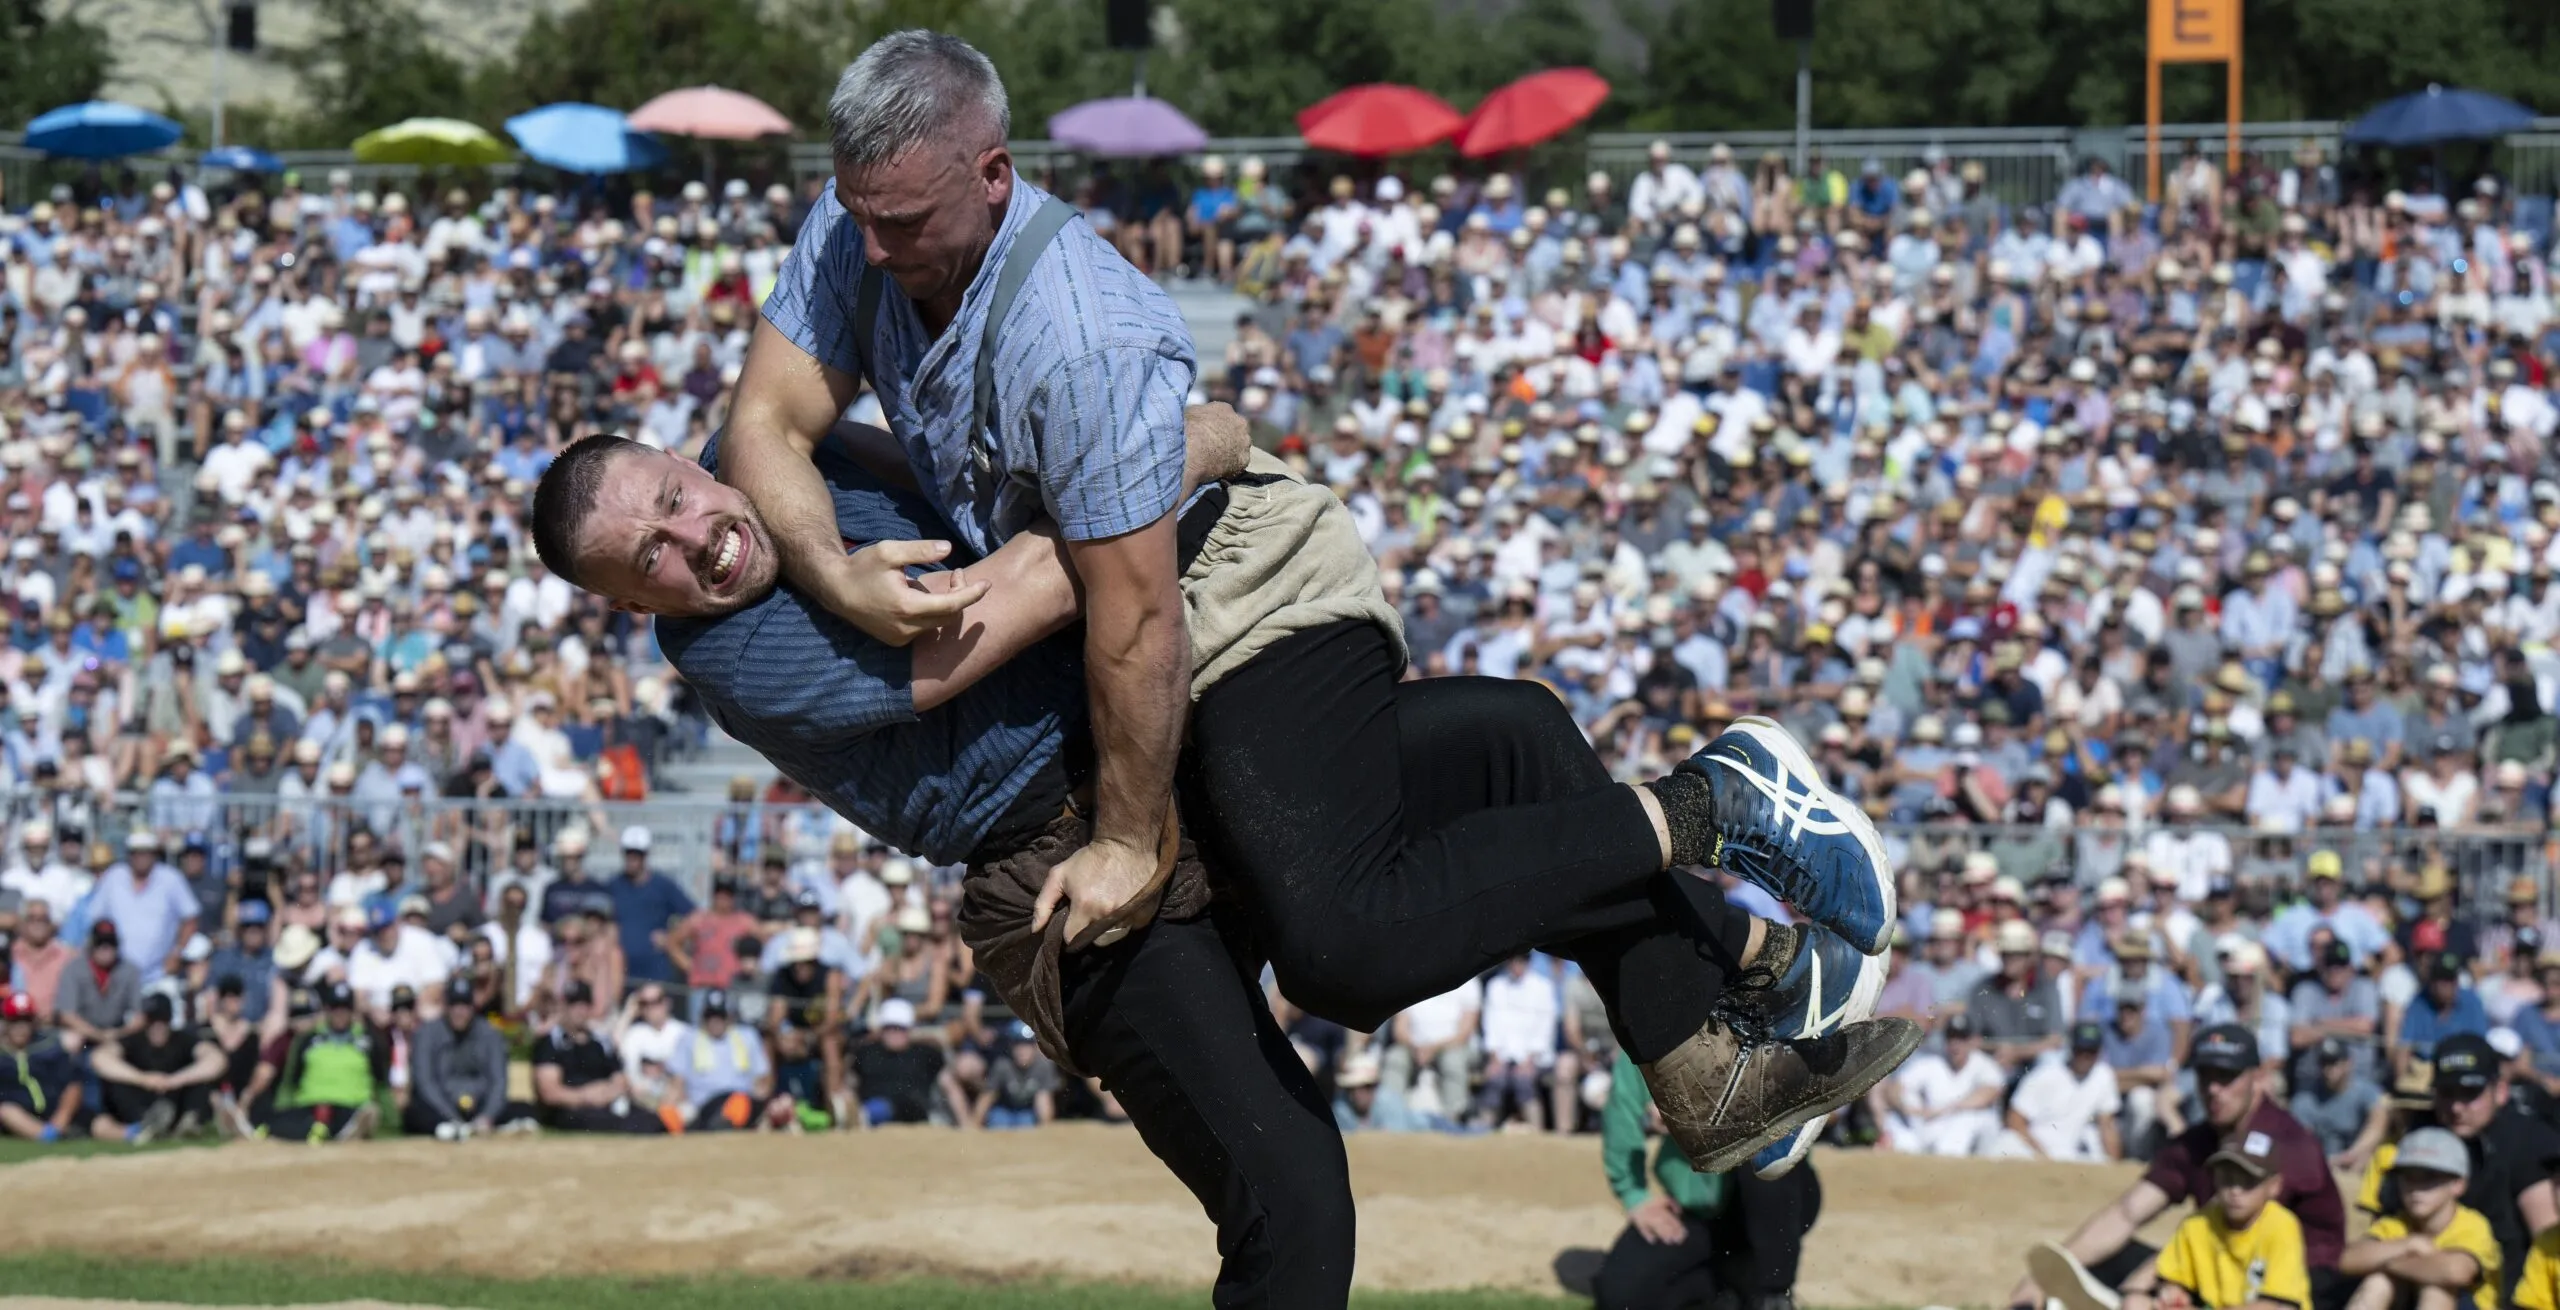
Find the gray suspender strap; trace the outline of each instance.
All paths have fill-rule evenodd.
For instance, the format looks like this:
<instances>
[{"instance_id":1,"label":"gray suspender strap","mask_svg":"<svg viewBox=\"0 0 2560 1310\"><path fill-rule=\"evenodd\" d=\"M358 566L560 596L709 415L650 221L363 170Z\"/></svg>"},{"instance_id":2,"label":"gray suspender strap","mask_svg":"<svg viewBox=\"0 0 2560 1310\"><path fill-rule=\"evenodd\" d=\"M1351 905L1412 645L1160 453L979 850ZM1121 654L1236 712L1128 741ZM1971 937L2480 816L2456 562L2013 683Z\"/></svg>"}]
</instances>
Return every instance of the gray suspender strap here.
<instances>
[{"instance_id":1,"label":"gray suspender strap","mask_svg":"<svg viewBox=\"0 0 2560 1310\"><path fill-rule=\"evenodd\" d=\"M876 324L883 284L888 281L888 274L868 265L866 261L859 269L858 289L852 328L862 359L863 368L872 376L876 391L878 371L876 348Z\"/></svg>"},{"instance_id":2,"label":"gray suspender strap","mask_svg":"<svg viewBox=\"0 0 2560 1310\"><path fill-rule=\"evenodd\" d=\"M1039 258L1065 224L1078 214L1073 205L1051 195L1017 233L1001 268L989 302L981 346L975 361L975 388L972 437L978 444L982 469L991 462L990 454L999 444L991 426L995 394L994 371L1000 329L1022 287Z\"/></svg>"}]
</instances>

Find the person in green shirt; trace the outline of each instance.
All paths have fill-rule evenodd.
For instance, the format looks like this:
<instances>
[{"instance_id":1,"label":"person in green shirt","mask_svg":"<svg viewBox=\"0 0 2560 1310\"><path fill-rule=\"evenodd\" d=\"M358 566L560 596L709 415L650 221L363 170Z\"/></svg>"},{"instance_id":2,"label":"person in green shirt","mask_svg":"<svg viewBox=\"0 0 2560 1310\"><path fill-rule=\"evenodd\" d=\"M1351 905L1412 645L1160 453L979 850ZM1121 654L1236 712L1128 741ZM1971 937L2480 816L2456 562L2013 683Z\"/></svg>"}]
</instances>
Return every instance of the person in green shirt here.
<instances>
[{"instance_id":1,"label":"person in green shirt","mask_svg":"<svg viewBox=\"0 0 2560 1310\"><path fill-rule=\"evenodd\" d=\"M277 1109L265 1128L267 1137L280 1142L370 1138L379 1117L377 1094L389 1084L391 1043L357 1016L354 993L345 982L331 981L315 987L321 1015L320 1023L291 1040L278 1083Z\"/></svg>"},{"instance_id":2,"label":"person in green shirt","mask_svg":"<svg viewBox=\"0 0 2560 1310\"><path fill-rule=\"evenodd\" d=\"M1793 1289L1804 1238L1820 1212L1820 1184L1810 1159L1775 1181L1764 1181L1745 1171L1719 1175L1697 1173L1676 1142L1662 1135L1647 1171L1648 1139L1660 1135L1649 1093L1635 1064L1621 1051L1601 1118L1604 1168L1610 1188L1625 1209L1630 1223L1606 1256L1593 1281L1594 1310L1660 1310L1715 1303L1718 1291L1731 1291L1740 1310L1793 1310Z\"/></svg>"}]
</instances>

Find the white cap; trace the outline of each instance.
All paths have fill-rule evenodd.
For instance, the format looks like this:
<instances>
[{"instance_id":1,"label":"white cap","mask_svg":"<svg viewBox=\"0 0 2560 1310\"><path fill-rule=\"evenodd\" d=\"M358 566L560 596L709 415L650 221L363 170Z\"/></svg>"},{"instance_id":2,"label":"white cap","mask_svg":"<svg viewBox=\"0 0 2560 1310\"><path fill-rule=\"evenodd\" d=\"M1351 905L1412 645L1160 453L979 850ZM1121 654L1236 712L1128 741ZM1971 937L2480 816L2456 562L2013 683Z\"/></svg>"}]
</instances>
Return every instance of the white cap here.
<instances>
[{"instance_id":1,"label":"white cap","mask_svg":"<svg viewBox=\"0 0 2560 1310\"><path fill-rule=\"evenodd\" d=\"M906 999L894 997L883 1002L879 1008L877 1026L884 1028L913 1028L916 1016L913 1004Z\"/></svg>"},{"instance_id":2,"label":"white cap","mask_svg":"<svg viewBox=\"0 0 2560 1310\"><path fill-rule=\"evenodd\" d=\"M650 831L646 826L634 824L626 827L621 834L620 841L621 849L626 852L646 852L651 848L652 838Z\"/></svg>"},{"instance_id":3,"label":"white cap","mask_svg":"<svg viewBox=\"0 0 2560 1310\"><path fill-rule=\"evenodd\" d=\"M425 860L435 860L452 865L456 856L451 845L442 841L430 841L424 845L421 851L421 858Z\"/></svg>"}]
</instances>

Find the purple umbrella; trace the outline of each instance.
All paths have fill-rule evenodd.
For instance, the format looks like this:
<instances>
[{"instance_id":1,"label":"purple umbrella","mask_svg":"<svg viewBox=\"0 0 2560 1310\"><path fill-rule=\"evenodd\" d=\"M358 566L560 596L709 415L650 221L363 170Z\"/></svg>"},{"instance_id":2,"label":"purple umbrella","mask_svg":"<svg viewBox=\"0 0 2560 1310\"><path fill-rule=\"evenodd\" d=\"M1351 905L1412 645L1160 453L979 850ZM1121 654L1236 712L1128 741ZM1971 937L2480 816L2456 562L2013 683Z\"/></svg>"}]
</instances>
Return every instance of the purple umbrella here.
<instances>
[{"instance_id":1,"label":"purple umbrella","mask_svg":"<svg viewBox=\"0 0 2560 1310\"><path fill-rule=\"evenodd\" d=\"M1084 102L1054 114L1048 124L1052 140L1087 154L1110 157L1140 157L1187 154L1204 148L1208 135L1172 105L1151 97L1115 97Z\"/></svg>"}]
</instances>

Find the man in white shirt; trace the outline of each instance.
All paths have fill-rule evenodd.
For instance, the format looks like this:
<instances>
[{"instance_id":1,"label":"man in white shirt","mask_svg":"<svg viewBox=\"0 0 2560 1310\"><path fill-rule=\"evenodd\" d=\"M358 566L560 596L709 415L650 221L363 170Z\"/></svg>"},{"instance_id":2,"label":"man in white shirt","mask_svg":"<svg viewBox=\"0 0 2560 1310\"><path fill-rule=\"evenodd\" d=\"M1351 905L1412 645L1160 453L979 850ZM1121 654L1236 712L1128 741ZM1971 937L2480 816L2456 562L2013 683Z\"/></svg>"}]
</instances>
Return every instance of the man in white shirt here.
<instances>
[{"instance_id":1,"label":"man in white shirt","mask_svg":"<svg viewBox=\"0 0 2560 1310\"><path fill-rule=\"evenodd\" d=\"M1671 221L1683 204L1691 200L1704 201L1704 192L1695 173L1686 166L1672 160L1670 144L1658 139L1649 146L1649 168L1634 179L1629 192L1629 214L1636 222L1649 225Z\"/></svg>"},{"instance_id":2,"label":"man in white shirt","mask_svg":"<svg viewBox=\"0 0 2560 1310\"><path fill-rule=\"evenodd\" d=\"M1974 1154L1998 1127L2000 1101L2007 1075L1998 1062L1983 1052L1970 1016L1961 1013L1951 1016L1944 1026L1945 1052L1916 1054L1892 1080L1884 1138L1886 1149L1915 1154L1962 1156Z\"/></svg>"},{"instance_id":3,"label":"man in white shirt","mask_svg":"<svg viewBox=\"0 0 2560 1310\"><path fill-rule=\"evenodd\" d=\"M1500 971L1484 983L1483 1034L1486 1063L1481 1105L1490 1123L1499 1125L1514 1111L1534 1125L1540 1075L1555 1063L1562 999L1553 979L1532 969L1528 954L1514 955ZM1556 1131L1570 1131L1570 1124L1557 1124Z\"/></svg>"},{"instance_id":4,"label":"man in white shirt","mask_svg":"<svg viewBox=\"0 0 2560 1310\"><path fill-rule=\"evenodd\" d=\"M2273 744L2271 765L2256 772L2250 782L2246 800L2246 815L2252 826L2264 831L2292 833L2305 830L2317 819L2323 799L2319 778L2313 771L2300 767L2296 743L2288 739Z\"/></svg>"},{"instance_id":5,"label":"man in white shirt","mask_svg":"<svg viewBox=\"0 0 2560 1310\"><path fill-rule=\"evenodd\" d=\"M412 905L422 915L427 907L423 897L412 897L403 903L397 916L386 906L379 906L370 917L371 932L347 955L346 982L354 989L370 1020L387 1025L392 991L404 985L412 990L423 1012L441 1008L442 987L456 965L449 947L422 927L404 922Z\"/></svg>"},{"instance_id":6,"label":"man in white shirt","mask_svg":"<svg viewBox=\"0 0 2560 1310\"><path fill-rule=\"evenodd\" d=\"M0 890L14 893L24 900L45 902L57 923L65 921L94 884L95 877L55 856L53 827L49 822L38 818L23 825L20 835L21 852L0 875Z\"/></svg>"},{"instance_id":7,"label":"man in white shirt","mask_svg":"<svg viewBox=\"0 0 2560 1310\"><path fill-rule=\"evenodd\" d=\"M1471 1078L1471 1042L1478 1028L1484 999L1482 981L1471 978L1453 990L1407 1008L1392 1021L1393 1044L1383 1060L1383 1085L1402 1090L1409 1106L1442 1114L1453 1119L1463 1110ZM1418 1104L1417 1071L1431 1070L1435 1083L1427 1105Z\"/></svg>"},{"instance_id":8,"label":"man in white shirt","mask_svg":"<svg viewBox=\"0 0 2560 1310\"><path fill-rule=\"evenodd\" d=\"M635 988L621 1011L621 1029L615 1036L626 1074L637 1098L654 1105L679 1103L670 1097L679 1090L678 1081L684 1071L675 1067L675 1054L694 1029L677 1016L665 986L650 981Z\"/></svg>"},{"instance_id":9,"label":"man in white shirt","mask_svg":"<svg viewBox=\"0 0 2560 1310\"><path fill-rule=\"evenodd\" d=\"M2006 1112L2006 1127L1984 1153L2007 1158L2039 1158L2093 1163L2117 1161L2122 1153L2116 1121L2123 1104L2112 1070L2100 1057L2104 1034L2099 1024L2087 1021L2073 1026L2067 1056L2049 1055L2022 1078Z\"/></svg>"}]
</instances>

